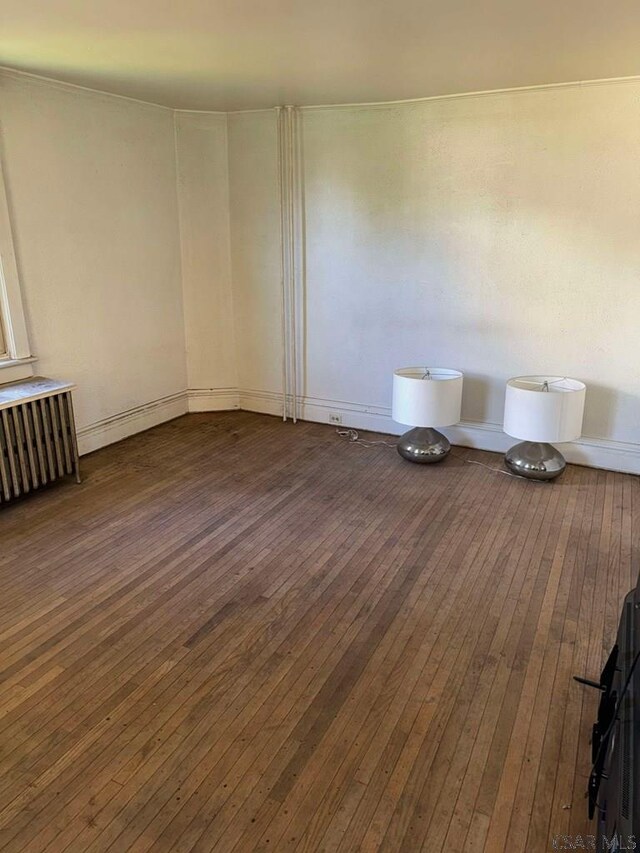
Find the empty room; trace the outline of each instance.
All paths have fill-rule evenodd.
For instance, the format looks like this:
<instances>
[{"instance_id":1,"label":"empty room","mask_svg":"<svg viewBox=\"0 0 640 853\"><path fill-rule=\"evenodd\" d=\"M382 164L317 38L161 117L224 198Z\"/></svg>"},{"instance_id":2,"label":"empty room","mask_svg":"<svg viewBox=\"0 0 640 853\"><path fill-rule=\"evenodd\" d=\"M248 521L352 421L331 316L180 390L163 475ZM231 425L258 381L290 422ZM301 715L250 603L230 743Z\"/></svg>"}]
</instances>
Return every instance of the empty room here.
<instances>
[{"instance_id":1,"label":"empty room","mask_svg":"<svg viewBox=\"0 0 640 853\"><path fill-rule=\"evenodd\" d=\"M632 851L640 834L640 490L640 4L581 2L306 0L184 1L0 0L0 852L5 853L317 853L545 853L558 850Z\"/></svg>"}]
</instances>

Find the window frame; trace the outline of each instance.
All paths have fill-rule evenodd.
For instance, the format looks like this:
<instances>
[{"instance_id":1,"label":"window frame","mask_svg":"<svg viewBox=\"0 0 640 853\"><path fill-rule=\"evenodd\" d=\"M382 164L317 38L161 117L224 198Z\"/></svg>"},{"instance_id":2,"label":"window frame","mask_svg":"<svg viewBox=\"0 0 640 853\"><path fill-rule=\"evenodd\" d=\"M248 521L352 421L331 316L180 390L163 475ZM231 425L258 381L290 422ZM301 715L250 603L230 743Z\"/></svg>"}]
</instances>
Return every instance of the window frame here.
<instances>
[{"instance_id":1,"label":"window frame","mask_svg":"<svg viewBox=\"0 0 640 853\"><path fill-rule=\"evenodd\" d=\"M33 361L29 342L24 308L16 259L3 170L0 161L0 322L2 326L2 336L4 343L4 351L0 353L0 368L11 367L21 363L28 363ZM0 383L4 380L0 375Z\"/></svg>"}]
</instances>

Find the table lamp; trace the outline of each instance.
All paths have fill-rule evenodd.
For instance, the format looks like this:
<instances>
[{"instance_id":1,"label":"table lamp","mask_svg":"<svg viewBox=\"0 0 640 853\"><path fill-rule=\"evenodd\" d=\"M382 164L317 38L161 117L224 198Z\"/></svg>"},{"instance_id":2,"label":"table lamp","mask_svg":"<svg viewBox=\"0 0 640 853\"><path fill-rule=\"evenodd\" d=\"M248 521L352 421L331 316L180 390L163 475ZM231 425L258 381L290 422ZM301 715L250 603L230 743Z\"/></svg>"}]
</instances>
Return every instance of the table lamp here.
<instances>
[{"instance_id":1,"label":"table lamp","mask_svg":"<svg viewBox=\"0 0 640 853\"><path fill-rule=\"evenodd\" d=\"M562 473L566 466L564 456L549 442L568 442L579 438L581 434L586 388L585 384L577 380L559 376L520 376L507 381L504 417L504 431L510 436L523 440L508 451L505 456L506 467L514 473L527 478L539 480L550 480Z\"/></svg>"},{"instance_id":2,"label":"table lamp","mask_svg":"<svg viewBox=\"0 0 640 853\"><path fill-rule=\"evenodd\" d=\"M463 373L453 369L420 367L411 367L395 370L393 378L392 418L396 422L414 427L399 438L396 448L402 457L410 461L423 464L441 461L449 452L450 444L447 438L434 427L456 424L460 419Z\"/></svg>"}]
</instances>

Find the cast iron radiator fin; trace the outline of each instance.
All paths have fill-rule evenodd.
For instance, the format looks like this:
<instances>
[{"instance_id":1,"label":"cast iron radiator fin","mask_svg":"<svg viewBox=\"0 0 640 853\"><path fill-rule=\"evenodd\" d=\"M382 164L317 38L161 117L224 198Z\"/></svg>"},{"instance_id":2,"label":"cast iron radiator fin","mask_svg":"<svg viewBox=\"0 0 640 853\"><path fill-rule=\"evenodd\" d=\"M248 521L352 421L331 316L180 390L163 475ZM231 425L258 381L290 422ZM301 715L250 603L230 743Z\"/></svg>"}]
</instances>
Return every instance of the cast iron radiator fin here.
<instances>
[{"instance_id":1,"label":"cast iron radiator fin","mask_svg":"<svg viewBox=\"0 0 640 853\"><path fill-rule=\"evenodd\" d=\"M72 403L70 391L14 405L0 410L0 504L4 503L67 475L74 474L79 483L79 462Z\"/></svg>"}]
</instances>

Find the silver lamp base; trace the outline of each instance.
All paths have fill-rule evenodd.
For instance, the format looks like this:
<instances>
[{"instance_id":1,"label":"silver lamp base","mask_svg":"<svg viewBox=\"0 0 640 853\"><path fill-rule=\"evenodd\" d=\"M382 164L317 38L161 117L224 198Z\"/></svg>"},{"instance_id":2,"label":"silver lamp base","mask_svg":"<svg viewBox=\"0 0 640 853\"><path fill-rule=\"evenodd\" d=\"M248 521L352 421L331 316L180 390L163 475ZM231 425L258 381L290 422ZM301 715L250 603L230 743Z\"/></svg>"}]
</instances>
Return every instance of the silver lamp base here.
<instances>
[{"instance_id":1,"label":"silver lamp base","mask_svg":"<svg viewBox=\"0 0 640 853\"><path fill-rule=\"evenodd\" d=\"M566 462L562 454L552 445L548 443L522 442L509 449L505 455L505 465L513 473L526 478L538 480L550 480L560 475L566 467Z\"/></svg>"},{"instance_id":2,"label":"silver lamp base","mask_svg":"<svg viewBox=\"0 0 640 853\"><path fill-rule=\"evenodd\" d=\"M421 464L427 464L442 461L448 454L451 446L446 436L433 428L414 428L401 436L397 443L398 454L409 461Z\"/></svg>"}]
</instances>

